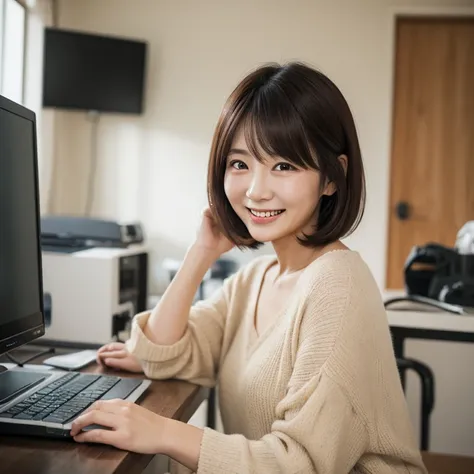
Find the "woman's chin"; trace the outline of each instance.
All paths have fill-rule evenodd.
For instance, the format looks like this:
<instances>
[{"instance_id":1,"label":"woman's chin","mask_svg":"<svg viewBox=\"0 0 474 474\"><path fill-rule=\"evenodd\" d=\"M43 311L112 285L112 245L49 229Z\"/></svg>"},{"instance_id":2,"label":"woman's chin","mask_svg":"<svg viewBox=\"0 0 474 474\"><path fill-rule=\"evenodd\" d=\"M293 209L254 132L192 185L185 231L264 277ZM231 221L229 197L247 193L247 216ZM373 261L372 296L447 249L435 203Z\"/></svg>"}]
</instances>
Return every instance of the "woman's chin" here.
<instances>
[{"instance_id":1,"label":"woman's chin","mask_svg":"<svg viewBox=\"0 0 474 474\"><path fill-rule=\"evenodd\" d=\"M268 243L278 241L293 234L292 229L284 222L279 222L279 220L266 224L258 223L254 222L251 218L249 219L247 214L246 219L242 219L249 233L254 240L263 243Z\"/></svg>"},{"instance_id":2,"label":"woman's chin","mask_svg":"<svg viewBox=\"0 0 474 474\"><path fill-rule=\"evenodd\" d=\"M274 241L279 240L286 236L286 234L281 232L258 230L253 229L249 228L249 232L252 238L257 241L263 243L269 243Z\"/></svg>"}]
</instances>

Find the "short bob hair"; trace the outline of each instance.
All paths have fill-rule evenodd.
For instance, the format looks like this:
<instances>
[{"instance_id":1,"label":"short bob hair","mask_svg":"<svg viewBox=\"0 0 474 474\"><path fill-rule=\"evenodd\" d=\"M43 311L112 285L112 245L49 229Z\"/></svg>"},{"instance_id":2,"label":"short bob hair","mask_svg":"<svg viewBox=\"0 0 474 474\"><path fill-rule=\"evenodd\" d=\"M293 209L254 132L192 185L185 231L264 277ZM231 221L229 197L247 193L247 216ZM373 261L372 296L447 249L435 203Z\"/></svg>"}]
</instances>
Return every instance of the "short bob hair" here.
<instances>
[{"instance_id":1,"label":"short bob hair","mask_svg":"<svg viewBox=\"0 0 474 474\"><path fill-rule=\"evenodd\" d=\"M320 72L302 63L290 63L285 65L269 64L258 68L241 81L227 100L217 124L211 148L208 172L208 197L211 210L222 232L239 248L257 248L261 243L252 238L245 225L232 208L224 192L224 180L228 155L237 130L243 126L250 152L258 159L262 161L261 150L269 156L281 157L301 168L318 170L321 174L321 186L332 181L336 191L330 196L323 195L318 205L313 234L297 237L301 244L310 247L322 246L347 236L358 226L363 215L365 200L365 179L360 147L354 122L349 106L336 85ZM347 155L347 169L341 164L340 155ZM315 193L323 191L315 189Z\"/></svg>"}]
</instances>

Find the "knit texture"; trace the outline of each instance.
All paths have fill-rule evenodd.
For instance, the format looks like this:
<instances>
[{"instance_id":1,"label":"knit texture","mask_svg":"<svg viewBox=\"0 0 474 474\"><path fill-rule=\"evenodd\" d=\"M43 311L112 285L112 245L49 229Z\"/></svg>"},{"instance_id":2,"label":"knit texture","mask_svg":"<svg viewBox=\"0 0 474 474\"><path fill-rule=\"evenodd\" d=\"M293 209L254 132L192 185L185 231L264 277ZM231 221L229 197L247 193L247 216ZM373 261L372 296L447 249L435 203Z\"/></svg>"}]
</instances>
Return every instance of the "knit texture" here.
<instances>
[{"instance_id":1,"label":"knit texture","mask_svg":"<svg viewBox=\"0 0 474 474\"><path fill-rule=\"evenodd\" d=\"M379 290L367 266L356 251L339 250L327 253L314 261L304 270L287 305L276 314L273 323L259 336L255 330L254 319L257 301L265 272L275 261L274 255L259 258L225 281L223 287L211 298L192 307L187 330L181 340L171 346L159 346L148 340L142 330L150 313L141 313L134 318L131 338L127 343L128 350L142 361L146 376L155 379L177 378L207 386L218 385L219 401L225 434L205 428L197 474L296 473L340 474L352 473L401 474L426 473L414 436L396 365L385 311Z\"/></svg>"}]
</instances>

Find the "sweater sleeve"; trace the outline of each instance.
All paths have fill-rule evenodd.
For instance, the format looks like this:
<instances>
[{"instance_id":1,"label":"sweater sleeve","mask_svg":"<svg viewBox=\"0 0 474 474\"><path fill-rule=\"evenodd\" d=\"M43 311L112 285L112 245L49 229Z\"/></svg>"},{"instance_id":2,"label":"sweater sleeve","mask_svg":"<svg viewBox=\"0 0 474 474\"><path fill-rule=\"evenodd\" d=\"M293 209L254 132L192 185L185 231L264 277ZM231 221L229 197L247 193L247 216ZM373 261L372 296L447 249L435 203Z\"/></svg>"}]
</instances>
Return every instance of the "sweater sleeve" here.
<instances>
[{"instance_id":1,"label":"sweater sleeve","mask_svg":"<svg viewBox=\"0 0 474 474\"><path fill-rule=\"evenodd\" d=\"M152 312L139 313L134 319L132 325L131 337L127 342L127 349L140 360L146 376L153 379L162 379L177 378L205 386L214 386L221 350L227 312L229 288L232 277L230 277L218 291L211 297L194 305L191 309L187 328L182 338L172 345L158 345L149 340L145 335L143 330Z\"/></svg>"}]
</instances>

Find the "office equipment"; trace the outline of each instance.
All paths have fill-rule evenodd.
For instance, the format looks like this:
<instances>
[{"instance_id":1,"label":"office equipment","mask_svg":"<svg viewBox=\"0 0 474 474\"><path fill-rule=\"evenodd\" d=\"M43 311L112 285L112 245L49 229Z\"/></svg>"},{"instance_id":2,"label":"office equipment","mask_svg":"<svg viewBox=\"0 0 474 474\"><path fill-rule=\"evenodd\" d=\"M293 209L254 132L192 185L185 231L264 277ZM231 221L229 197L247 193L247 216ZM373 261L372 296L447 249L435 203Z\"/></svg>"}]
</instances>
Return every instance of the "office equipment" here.
<instances>
[{"instance_id":1,"label":"office equipment","mask_svg":"<svg viewBox=\"0 0 474 474\"><path fill-rule=\"evenodd\" d=\"M12 474L12 465L16 474L38 474L39 468L39 459L41 474L63 474L66 470L67 474L88 474L92 473L109 474L121 472L129 474L138 474L144 471L160 473L169 472L168 457L159 455L141 454L126 451L99 444L72 443L67 439L41 440L37 438L20 438L0 435L0 474ZM207 388L179 380L152 381L145 398L139 401L140 405L154 413L170 418L176 419L186 423L206 398L208 393ZM27 358L30 351L28 347L22 347L14 351L15 356L22 359ZM98 367L94 365L80 372L98 373ZM101 373L113 375L118 373L112 369L100 369ZM0 363L3 363L4 356L0 356ZM63 353L69 349L58 349ZM36 363L41 364L40 358ZM150 469L151 464L154 469Z\"/></svg>"},{"instance_id":2,"label":"office equipment","mask_svg":"<svg viewBox=\"0 0 474 474\"><path fill-rule=\"evenodd\" d=\"M72 252L85 249L99 247L121 247L125 248L135 244L142 244L144 241L144 233L142 225L137 222L122 223L113 221L95 218L87 218L75 216L52 216L41 216L41 245L43 250L49 250L59 252Z\"/></svg>"},{"instance_id":3,"label":"office equipment","mask_svg":"<svg viewBox=\"0 0 474 474\"><path fill-rule=\"evenodd\" d=\"M458 232L456 238L455 247L460 254L469 255L474 255L474 221L467 221L463 226Z\"/></svg>"},{"instance_id":4,"label":"office equipment","mask_svg":"<svg viewBox=\"0 0 474 474\"><path fill-rule=\"evenodd\" d=\"M50 294L51 301L50 310L50 323L46 330L46 334L40 343L55 345L59 343L78 346L82 344L97 346L115 340L121 340L121 332L128 331L132 317L136 314L147 309L147 297L148 251L143 246L132 246L128 248L110 248L98 247L69 253L50 251L42 251L44 291Z\"/></svg>"},{"instance_id":5,"label":"office equipment","mask_svg":"<svg viewBox=\"0 0 474 474\"><path fill-rule=\"evenodd\" d=\"M433 243L413 247L405 263L404 273L405 277L405 286L409 297L414 295L431 298L433 306L439 302L461 306L474 307L474 255L461 253L456 249Z\"/></svg>"},{"instance_id":6,"label":"office equipment","mask_svg":"<svg viewBox=\"0 0 474 474\"><path fill-rule=\"evenodd\" d=\"M35 115L0 95L0 260L0 354L44 335L40 250L39 246L38 219L39 212L37 181Z\"/></svg>"},{"instance_id":7,"label":"office equipment","mask_svg":"<svg viewBox=\"0 0 474 474\"><path fill-rule=\"evenodd\" d=\"M101 345L113 340L120 340L120 334L128 330L132 317L147 308L148 250L141 244L145 241L142 226L138 223L122 223L94 218L86 218L71 216L42 216L41 221L41 246L43 255L43 287L46 294L45 307L48 320L46 334L41 343L46 344L73 344ZM89 330L93 324L94 331Z\"/></svg>"},{"instance_id":8,"label":"office equipment","mask_svg":"<svg viewBox=\"0 0 474 474\"><path fill-rule=\"evenodd\" d=\"M77 109L90 111L141 114L143 110L147 47L145 42L109 36L97 35L55 28L46 28L44 42L43 106L70 109Z\"/></svg>"},{"instance_id":9,"label":"office equipment","mask_svg":"<svg viewBox=\"0 0 474 474\"><path fill-rule=\"evenodd\" d=\"M0 330L0 355L35 339L39 339L45 332L43 308L42 264L39 234L39 210L36 132L36 119L34 113L0 95ZM49 370L31 371L18 367L11 369L0 365L0 433L67 437L74 418L97 399L122 398L136 401L144 392L151 382L134 379Z\"/></svg>"},{"instance_id":10,"label":"office equipment","mask_svg":"<svg viewBox=\"0 0 474 474\"><path fill-rule=\"evenodd\" d=\"M77 352L50 357L44 360L43 364L62 369L67 370L71 370L76 371L89 365L96 361L97 351L93 350L86 350Z\"/></svg>"},{"instance_id":11,"label":"office equipment","mask_svg":"<svg viewBox=\"0 0 474 474\"><path fill-rule=\"evenodd\" d=\"M45 307L48 320L46 335L42 340L42 344L73 344L101 345L113 340L120 340L120 333L129 330L131 318L137 313L147 309L148 251L143 245L144 237L142 226L138 223L122 223L100 219L66 216L42 216L41 221L41 246L43 254L43 286L46 294ZM89 330L94 324L94 331Z\"/></svg>"}]
</instances>

